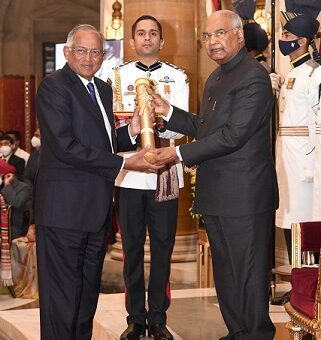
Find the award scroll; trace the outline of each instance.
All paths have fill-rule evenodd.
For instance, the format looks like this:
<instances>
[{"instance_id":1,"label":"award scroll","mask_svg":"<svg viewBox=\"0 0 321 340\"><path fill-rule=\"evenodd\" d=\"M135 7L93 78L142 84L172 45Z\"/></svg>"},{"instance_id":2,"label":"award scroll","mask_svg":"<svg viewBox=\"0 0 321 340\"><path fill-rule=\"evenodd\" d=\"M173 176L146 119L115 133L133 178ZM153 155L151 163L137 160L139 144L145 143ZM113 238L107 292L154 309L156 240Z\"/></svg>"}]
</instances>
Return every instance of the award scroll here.
<instances>
[{"instance_id":1,"label":"award scroll","mask_svg":"<svg viewBox=\"0 0 321 340\"><path fill-rule=\"evenodd\" d=\"M149 112L151 108L150 101L150 97L146 90L146 86L152 89L155 87L155 83L149 79L145 78L138 78L135 83L136 89L136 96L137 104L140 109L139 116L140 116L141 136L141 143L143 148L150 146L155 149L154 129L152 120L150 116L149 117Z\"/></svg>"}]
</instances>

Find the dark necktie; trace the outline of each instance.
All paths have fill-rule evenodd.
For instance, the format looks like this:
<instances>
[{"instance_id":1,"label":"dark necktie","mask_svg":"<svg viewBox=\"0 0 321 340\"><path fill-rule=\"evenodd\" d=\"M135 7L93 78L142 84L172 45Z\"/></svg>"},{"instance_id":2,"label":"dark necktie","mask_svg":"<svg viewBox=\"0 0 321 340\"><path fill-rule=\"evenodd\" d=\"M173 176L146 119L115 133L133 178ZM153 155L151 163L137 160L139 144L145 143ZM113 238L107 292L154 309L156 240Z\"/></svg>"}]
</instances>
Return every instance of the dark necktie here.
<instances>
[{"instance_id":1,"label":"dark necktie","mask_svg":"<svg viewBox=\"0 0 321 340\"><path fill-rule=\"evenodd\" d=\"M112 152L114 152L114 148L113 147L111 127L109 122L107 116L106 118L105 116L106 120L105 122L104 116L104 115L101 110L96 97L95 90L93 83L89 82L87 85L87 87L89 91L90 96L93 102L98 106L99 110L100 111L105 124L106 130L109 137L111 148ZM107 120L108 122L109 123L106 123ZM108 126L106 126L106 124L108 124ZM115 143L114 145L116 145Z\"/></svg>"},{"instance_id":2,"label":"dark necktie","mask_svg":"<svg viewBox=\"0 0 321 340\"><path fill-rule=\"evenodd\" d=\"M95 90L93 83L89 82L87 85L87 87L89 91L89 93L93 102L99 107L99 105L96 97Z\"/></svg>"}]
</instances>

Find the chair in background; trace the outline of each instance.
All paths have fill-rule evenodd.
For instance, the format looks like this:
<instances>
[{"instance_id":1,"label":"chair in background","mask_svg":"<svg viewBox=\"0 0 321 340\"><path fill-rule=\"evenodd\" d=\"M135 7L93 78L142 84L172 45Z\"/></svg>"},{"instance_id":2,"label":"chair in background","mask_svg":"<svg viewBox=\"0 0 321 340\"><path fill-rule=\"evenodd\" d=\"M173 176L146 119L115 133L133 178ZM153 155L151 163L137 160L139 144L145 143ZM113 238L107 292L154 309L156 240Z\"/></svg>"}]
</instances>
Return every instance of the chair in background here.
<instances>
[{"instance_id":1,"label":"chair in background","mask_svg":"<svg viewBox=\"0 0 321 340\"><path fill-rule=\"evenodd\" d=\"M197 276L198 288L203 288L214 287L214 282L212 264L212 260L209 242L206 232L205 227L199 227L197 230L198 234L197 247Z\"/></svg>"},{"instance_id":2,"label":"chair in background","mask_svg":"<svg viewBox=\"0 0 321 340\"><path fill-rule=\"evenodd\" d=\"M320 266L314 263L314 253L320 253L321 241L321 222L305 222L292 224L292 267L291 280L292 288L290 302L285 304L285 310L289 315L291 320L286 326L289 331L292 340L301 340L306 333L313 335L317 340L321 340L321 273ZM319 264L320 262L320 254L319 256Z\"/></svg>"}]
</instances>

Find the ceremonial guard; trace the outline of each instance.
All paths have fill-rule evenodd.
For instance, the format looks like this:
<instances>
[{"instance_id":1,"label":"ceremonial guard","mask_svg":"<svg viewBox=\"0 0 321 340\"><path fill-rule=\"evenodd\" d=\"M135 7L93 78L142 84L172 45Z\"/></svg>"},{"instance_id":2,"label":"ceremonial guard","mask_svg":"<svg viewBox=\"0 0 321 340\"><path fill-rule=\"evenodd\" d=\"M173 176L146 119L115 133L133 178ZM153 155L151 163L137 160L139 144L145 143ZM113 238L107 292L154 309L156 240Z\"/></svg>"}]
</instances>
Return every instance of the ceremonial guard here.
<instances>
[{"instance_id":1,"label":"ceremonial guard","mask_svg":"<svg viewBox=\"0 0 321 340\"><path fill-rule=\"evenodd\" d=\"M276 165L280 195L280 206L276 213L276 226L284 229L284 234L286 239L289 259L291 254L291 223L313 220L312 212L313 182L315 147L315 124L319 95L318 86L312 86L310 80L311 76L318 65L312 58L309 52L309 45L313 45L313 39L318 30L319 24L317 20L306 14L299 15L294 13L281 12L282 36L279 42L279 47L282 54L290 56L292 68L281 87L279 97L279 126L276 144Z\"/></svg>"},{"instance_id":2,"label":"ceremonial guard","mask_svg":"<svg viewBox=\"0 0 321 340\"><path fill-rule=\"evenodd\" d=\"M245 42L245 46L249 53L253 57L264 66L266 70L270 73L271 71L270 67L267 62L267 59L264 53L269 44L269 40L266 31L262 29L258 23L254 21L251 21L244 24L243 27Z\"/></svg>"},{"instance_id":3,"label":"ceremonial guard","mask_svg":"<svg viewBox=\"0 0 321 340\"><path fill-rule=\"evenodd\" d=\"M131 339L135 340L145 333L146 327L154 339L174 339L166 326L166 311L170 304L170 287L169 283L171 255L174 248L177 221L179 188L183 188L183 174L182 165L179 161L165 169L161 174L149 174L142 172L122 170L116 179L116 204L117 208L124 255L124 278L126 289L126 307L128 314L127 321L128 327L121 336L121 340ZM125 117L135 110L135 99L136 95L135 82L138 78L147 78L151 80L156 91L174 105L183 109L188 110L189 87L187 77L184 71L171 64L159 61L159 51L163 47L162 28L160 24L154 17L146 15L137 19L132 28L132 38L130 42L137 55L138 60L128 62L116 68L108 81L112 84L114 95L114 114ZM150 243L150 271L148 289L148 309L145 305L144 254L144 247L147 224ZM156 146L162 146L169 145L171 139L182 138L181 134L166 130L166 126L159 126L156 139ZM124 157L130 157L131 153L127 153Z\"/></svg>"}]
</instances>

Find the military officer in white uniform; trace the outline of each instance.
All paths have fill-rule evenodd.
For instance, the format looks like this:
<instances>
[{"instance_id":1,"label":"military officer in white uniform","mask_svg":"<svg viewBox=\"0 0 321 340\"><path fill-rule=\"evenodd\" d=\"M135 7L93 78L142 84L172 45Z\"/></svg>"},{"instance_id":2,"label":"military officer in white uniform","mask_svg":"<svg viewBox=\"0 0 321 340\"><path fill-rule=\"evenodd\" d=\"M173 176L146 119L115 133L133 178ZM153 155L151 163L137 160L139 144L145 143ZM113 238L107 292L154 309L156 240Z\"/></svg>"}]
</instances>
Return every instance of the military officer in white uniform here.
<instances>
[{"instance_id":1,"label":"military officer in white uniform","mask_svg":"<svg viewBox=\"0 0 321 340\"><path fill-rule=\"evenodd\" d=\"M318 21L306 14L302 15L291 13L282 12L281 19L283 28L282 35L279 41L279 47L282 54L290 57L292 69L286 77L279 94L279 128L276 143L276 166L280 196L280 206L276 213L276 226L284 230L289 256L291 252L291 223L313 220L312 212L313 182L315 147L314 139L315 135L315 124L318 101L318 86L311 86L309 80L318 64L310 56L309 47L319 27Z\"/></svg>"},{"instance_id":2,"label":"military officer in white uniform","mask_svg":"<svg viewBox=\"0 0 321 340\"><path fill-rule=\"evenodd\" d=\"M124 255L124 278L126 289L126 307L128 314L127 320L128 326L121 336L120 340L137 339L146 332L147 322L149 334L153 335L154 339L174 339L166 326L166 311L170 304L170 290L169 281L171 256L175 241L178 206L178 188L183 187L183 172L182 163L178 162L170 167L172 185L177 187L176 191L159 193L157 184L160 180L160 176L141 172L122 170L116 180L116 200L118 204L118 215ZM126 63L115 69L109 80L114 89L114 112L133 112L135 107L135 82L137 78L148 78L157 82L157 89L160 95L165 98L172 104L186 110L188 109L189 88L187 76L184 71L173 65L159 61L159 53L164 43L161 24L152 16L146 15L137 19L132 28L132 38L129 42L137 55L138 60ZM148 309L145 305L144 259L144 246L146 234L146 225L148 225L151 257L149 282L148 287ZM158 134L162 145L171 138L182 138L180 134L161 128Z\"/></svg>"}]
</instances>

